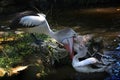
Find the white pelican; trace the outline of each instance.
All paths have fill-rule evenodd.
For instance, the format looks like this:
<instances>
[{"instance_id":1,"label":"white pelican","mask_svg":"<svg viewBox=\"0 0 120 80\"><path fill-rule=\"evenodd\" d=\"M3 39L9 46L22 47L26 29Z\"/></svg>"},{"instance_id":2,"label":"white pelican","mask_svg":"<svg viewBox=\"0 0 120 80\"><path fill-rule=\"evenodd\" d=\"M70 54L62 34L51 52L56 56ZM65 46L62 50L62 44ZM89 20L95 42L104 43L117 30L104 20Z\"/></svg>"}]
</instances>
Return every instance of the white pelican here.
<instances>
[{"instance_id":1,"label":"white pelican","mask_svg":"<svg viewBox=\"0 0 120 80\"><path fill-rule=\"evenodd\" d=\"M10 29L14 30L17 29L23 30L25 32L32 33L36 33L40 34L42 33L48 35L53 38L57 40L55 41L57 41L65 46L65 47L71 54L72 56L73 50L73 44L75 40L74 39L76 38L77 34L73 29L69 28L64 29L54 32L53 32L48 23L46 19L46 16L44 14L40 13L36 13L31 11L27 11L27 12L20 13L17 17L13 19L12 23L10 25Z\"/></svg>"},{"instance_id":2,"label":"white pelican","mask_svg":"<svg viewBox=\"0 0 120 80\"><path fill-rule=\"evenodd\" d=\"M61 42L64 38L69 37L70 37L76 34L77 33L70 28L66 29L63 29L56 32L53 32L51 28L50 30L50 27L46 19L46 16L44 14L40 13L36 13L31 11L27 11L27 12L20 13L17 17L14 18L10 25L10 29L15 30L15 29L19 29L29 33L38 33L42 34L41 33L51 36L53 38L54 38L59 42Z\"/></svg>"}]
</instances>

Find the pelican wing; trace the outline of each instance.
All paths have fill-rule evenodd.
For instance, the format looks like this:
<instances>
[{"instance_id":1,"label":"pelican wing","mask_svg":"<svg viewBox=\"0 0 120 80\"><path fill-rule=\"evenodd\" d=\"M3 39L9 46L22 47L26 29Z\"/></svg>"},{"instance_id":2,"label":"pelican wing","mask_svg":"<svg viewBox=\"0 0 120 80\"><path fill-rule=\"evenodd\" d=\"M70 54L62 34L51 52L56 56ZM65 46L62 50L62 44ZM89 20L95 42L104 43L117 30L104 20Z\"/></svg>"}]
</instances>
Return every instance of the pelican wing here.
<instances>
[{"instance_id":1,"label":"pelican wing","mask_svg":"<svg viewBox=\"0 0 120 80\"><path fill-rule=\"evenodd\" d=\"M44 23L45 22L45 18L42 16L26 16L22 18L21 17L19 24L22 24L24 26L29 26L27 27L33 26L37 26Z\"/></svg>"},{"instance_id":2,"label":"pelican wing","mask_svg":"<svg viewBox=\"0 0 120 80\"><path fill-rule=\"evenodd\" d=\"M12 20L10 25L8 26L12 29L23 28L28 28L32 27L37 26L45 22L46 18L45 20L45 15L41 14L43 13L38 13L40 14L30 11L25 11L27 12L23 12L16 15L14 19L13 17L13 20Z\"/></svg>"}]
</instances>

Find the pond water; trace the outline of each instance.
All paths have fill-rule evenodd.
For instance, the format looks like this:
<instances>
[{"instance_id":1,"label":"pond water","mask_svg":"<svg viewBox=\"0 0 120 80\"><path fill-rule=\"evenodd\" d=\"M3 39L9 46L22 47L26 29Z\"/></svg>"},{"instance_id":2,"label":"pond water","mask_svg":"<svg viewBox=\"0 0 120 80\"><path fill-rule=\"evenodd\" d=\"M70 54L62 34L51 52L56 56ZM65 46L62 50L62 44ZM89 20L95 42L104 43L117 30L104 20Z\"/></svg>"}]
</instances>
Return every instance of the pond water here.
<instances>
[{"instance_id":1,"label":"pond water","mask_svg":"<svg viewBox=\"0 0 120 80\"><path fill-rule=\"evenodd\" d=\"M72 28L78 33L81 35L89 34L93 34L96 37L102 37L102 38L105 42L106 44L111 43L119 34L120 36L120 7L112 8L113 7L109 8L94 8L88 9L72 10L66 10L68 11L64 10L54 11L55 13L54 12L53 17L52 19L54 23L52 26L51 24L52 28L59 29L67 27L71 27ZM51 21L48 22L51 23Z\"/></svg>"},{"instance_id":2,"label":"pond water","mask_svg":"<svg viewBox=\"0 0 120 80\"><path fill-rule=\"evenodd\" d=\"M52 29L61 29L66 27L70 27L74 29L75 31L81 35L89 34L93 34L98 37L102 37L106 42L112 41L116 36L120 35L120 7L116 7L118 8L99 8L89 9L71 10L53 10L53 13L49 14L53 16L51 17L47 17ZM105 77L107 77L107 73L102 73L86 74L82 74L77 72L73 69L71 65L68 66L64 65L57 68L56 68L47 75L41 79L39 77L39 79L34 76L34 72L29 72L29 70L22 71L17 77L17 78L13 76L13 78L9 78L10 79L8 80L104 80ZM32 76L27 75L27 77L25 77L26 74L30 74ZM3 24L1 20L0 23L2 23L4 26L4 22ZM8 78L6 79L5 77L5 80L7 80ZM19 79L18 78L19 75Z\"/></svg>"}]
</instances>

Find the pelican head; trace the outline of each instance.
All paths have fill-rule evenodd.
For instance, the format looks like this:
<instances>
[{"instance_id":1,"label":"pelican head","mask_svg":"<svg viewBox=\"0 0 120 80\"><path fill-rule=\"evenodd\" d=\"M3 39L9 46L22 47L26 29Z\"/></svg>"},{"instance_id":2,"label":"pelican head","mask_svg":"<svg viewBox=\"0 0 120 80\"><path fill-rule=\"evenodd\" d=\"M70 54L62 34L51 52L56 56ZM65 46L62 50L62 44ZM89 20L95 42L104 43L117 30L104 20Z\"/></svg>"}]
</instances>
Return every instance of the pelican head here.
<instances>
[{"instance_id":1,"label":"pelican head","mask_svg":"<svg viewBox=\"0 0 120 80\"><path fill-rule=\"evenodd\" d=\"M74 50L77 54L81 54L81 58L86 56L87 50L88 52L88 47L86 46L89 40L91 40L93 35L85 35L83 36L77 36L74 40L74 45L73 46Z\"/></svg>"},{"instance_id":2,"label":"pelican head","mask_svg":"<svg viewBox=\"0 0 120 80\"><path fill-rule=\"evenodd\" d=\"M66 50L70 52L70 56L72 60L74 56L74 52L79 53L77 54L81 54L81 57L87 56L86 55L88 47L87 49L86 44L92 37L92 35L83 35L85 36L74 35L74 36L64 39L63 42L62 42L66 49Z\"/></svg>"}]
</instances>

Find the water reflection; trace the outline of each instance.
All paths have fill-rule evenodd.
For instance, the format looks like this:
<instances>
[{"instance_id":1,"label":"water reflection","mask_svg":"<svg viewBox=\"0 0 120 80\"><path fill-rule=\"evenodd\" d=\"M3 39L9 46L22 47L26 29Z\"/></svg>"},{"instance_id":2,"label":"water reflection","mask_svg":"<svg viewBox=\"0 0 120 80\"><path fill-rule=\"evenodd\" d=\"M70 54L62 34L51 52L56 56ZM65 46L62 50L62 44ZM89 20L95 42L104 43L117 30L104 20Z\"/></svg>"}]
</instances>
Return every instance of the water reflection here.
<instances>
[{"instance_id":1,"label":"water reflection","mask_svg":"<svg viewBox=\"0 0 120 80\"><path fill-rule=\"evenodd\" d=\"M102 13L115 13L119 11L120 11L120 7L114 8L110 7L112 8L99 8L89 9L83 10L85 9L81 10L84 12L93 13L99 13L97 12Z\"/></svg>"}]
</instances>

